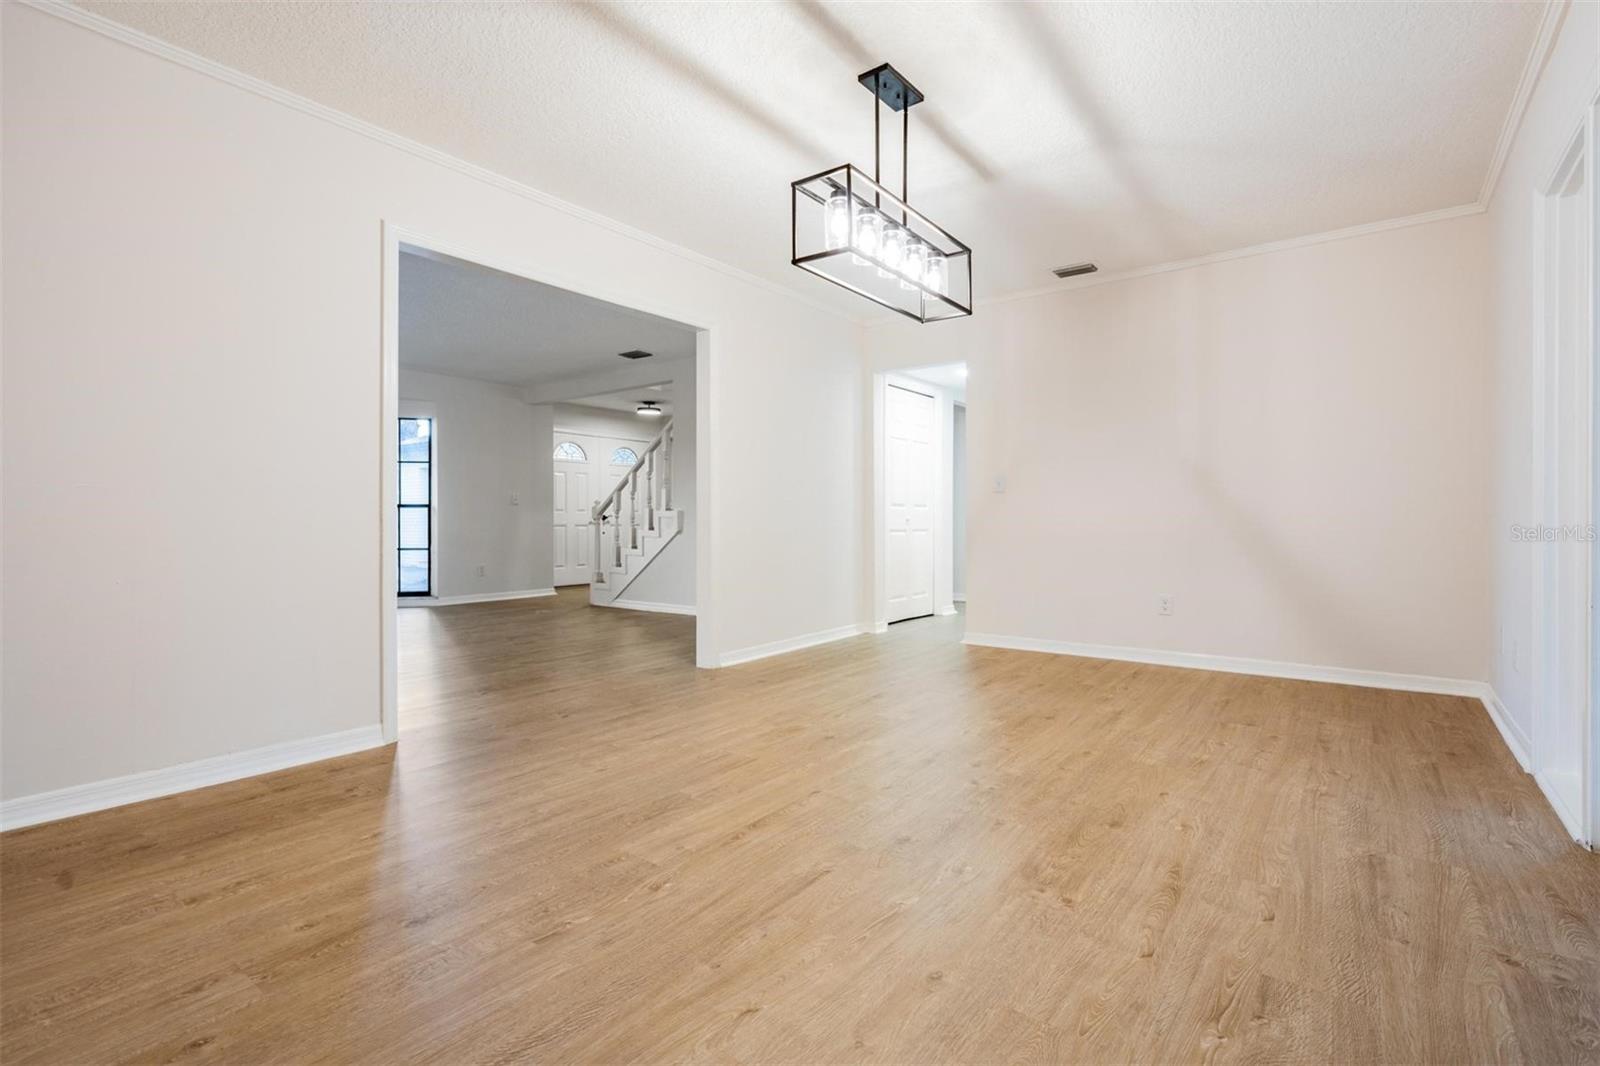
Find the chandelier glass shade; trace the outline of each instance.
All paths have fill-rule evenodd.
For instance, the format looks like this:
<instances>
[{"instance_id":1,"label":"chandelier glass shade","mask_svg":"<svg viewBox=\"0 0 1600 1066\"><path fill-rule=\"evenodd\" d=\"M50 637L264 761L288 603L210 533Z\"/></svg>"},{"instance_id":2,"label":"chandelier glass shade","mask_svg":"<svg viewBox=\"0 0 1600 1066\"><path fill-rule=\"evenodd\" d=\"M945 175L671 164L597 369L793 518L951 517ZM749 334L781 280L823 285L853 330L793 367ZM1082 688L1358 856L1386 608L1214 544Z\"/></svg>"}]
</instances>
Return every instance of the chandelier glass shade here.
<instances>
[{"instance_id":1,"label":"chandelier glass shade","mask_svg":"<svg viewBox=\"0 0 1600 1066\"><path fill-rule=\"evenodd\" d=\"M898 195L851 164L843 164L791 183L792 264L922 323L971 315L971 249L908 204L905 196L909 135L908 117L902 131L902 189ZM862 84L874 92L875 156L881 159L878 116L881 103L905 115L923 96L887 64L859 76Z\"/></svg>"}]
</instances>

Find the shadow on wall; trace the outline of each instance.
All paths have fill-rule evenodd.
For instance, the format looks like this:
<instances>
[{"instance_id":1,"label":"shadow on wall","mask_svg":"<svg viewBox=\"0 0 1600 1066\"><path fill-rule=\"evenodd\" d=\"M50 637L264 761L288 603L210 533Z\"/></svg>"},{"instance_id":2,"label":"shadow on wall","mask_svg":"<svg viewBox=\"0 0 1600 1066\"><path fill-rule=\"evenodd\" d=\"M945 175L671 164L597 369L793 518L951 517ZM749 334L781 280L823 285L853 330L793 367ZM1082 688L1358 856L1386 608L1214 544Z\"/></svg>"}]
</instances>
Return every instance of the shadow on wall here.
<instances>
[{"instance_id":1,"label":"shadow on wall","mask_svg":"<svg viewBox=\"0 0 1600 1066\"><path fill-rule=\"evenodd\" d=\"M1303 555L1251 505L1229 492L1222 468L1220 437L1223 427L1217 416L1222 389L1218 354L1224 350L1212 277L1207 271L1189 271L1183 276L1187 314L1178 330L1176 374L1180 383L1187 382L1187 395L1180 385L1178 401L1188 407L1177 414L1189 438L1178 443L1189 454L1189 474L1198 496L1237 549L1238 556L1255 568L1283 604L1293 604L1296 620L1343 653L1344 661L1324 664L1372 669L1385 662L1386 647L1361 603L1343 595L1336 585L1320 576L1327 571L1314 556Z\"/></svg>"}]
</instances>

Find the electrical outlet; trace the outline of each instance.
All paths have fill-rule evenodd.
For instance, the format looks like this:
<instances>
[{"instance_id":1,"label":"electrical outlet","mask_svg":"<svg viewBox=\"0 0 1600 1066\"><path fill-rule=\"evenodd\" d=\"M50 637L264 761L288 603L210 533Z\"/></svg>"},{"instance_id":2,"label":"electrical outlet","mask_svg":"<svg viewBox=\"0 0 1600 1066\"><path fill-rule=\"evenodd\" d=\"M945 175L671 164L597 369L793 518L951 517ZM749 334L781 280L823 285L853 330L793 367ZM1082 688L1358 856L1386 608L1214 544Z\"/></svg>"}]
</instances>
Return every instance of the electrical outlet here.
<instances>
[{"instance_id":1,"label":"electrical outlet","mask_svg":"<svg viewBox=\"0 0 1600 1066\"><path fill-rule=\"evenodd\" d=\"M1006 492L1006 477L1002 474L993 475L992 486L993 493L1002 493Z\"/></svg>"},{"instance_id":2,"label":"electrical outlet","mask_svg":"<svg viewBox=\"0 0 1600 1066\"><path fill-rule=\"evenodd\" d=\"M484 565L478 565L476 568L476 576L480 578L485 577L486 569Z\"/></svg>"},{"instance_id":3,"label":"electrical outlet","mask_svg":"<svg viewBox=\"0 0 1600 1066\"><path fill-rule=\"evenodd\" d=\"M1174 612L1174 599L1172 595L1168 594L1158 595L1158 614L1164 616L1171 616Z\"/></svg>"},{"instance_id":4,"label":"electrical outlet","mask_svg":"<svg viewBox=\"0 0 1600 1066\"><path fill-rule=\"evenodd\" d=\"M520 498L519 494L514 493L510 495L510 505L515 506L520 505Z\"/></svg>"}]
</instances>

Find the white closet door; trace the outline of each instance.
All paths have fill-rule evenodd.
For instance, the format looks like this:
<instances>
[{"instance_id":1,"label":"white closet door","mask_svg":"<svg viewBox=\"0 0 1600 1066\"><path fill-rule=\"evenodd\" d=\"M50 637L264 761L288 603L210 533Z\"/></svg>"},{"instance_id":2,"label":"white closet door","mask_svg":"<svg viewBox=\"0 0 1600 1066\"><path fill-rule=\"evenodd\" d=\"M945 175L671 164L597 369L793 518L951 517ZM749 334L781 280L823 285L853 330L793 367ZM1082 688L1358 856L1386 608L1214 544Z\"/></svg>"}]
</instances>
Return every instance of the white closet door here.
<instances>
[{"instance_id":1,"label":"white closet door","mask_svg":"<svg viewBox=\"0 0 1600 1066\"><path fill-rule=\"evenodd\" d=\"M885 398L885 496L886 516L887 622L892 622L933 614L933 496L936 465L934 397L889 384Z\"/></svg>"}]
</instances>

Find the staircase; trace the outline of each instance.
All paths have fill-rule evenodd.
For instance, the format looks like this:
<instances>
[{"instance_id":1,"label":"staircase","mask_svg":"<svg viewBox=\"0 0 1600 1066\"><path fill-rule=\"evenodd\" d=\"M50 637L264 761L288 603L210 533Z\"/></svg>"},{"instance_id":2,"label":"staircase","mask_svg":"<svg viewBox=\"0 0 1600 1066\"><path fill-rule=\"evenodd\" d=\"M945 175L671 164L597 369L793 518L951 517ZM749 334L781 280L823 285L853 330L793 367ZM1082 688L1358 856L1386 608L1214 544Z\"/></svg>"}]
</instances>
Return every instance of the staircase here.
<instances>
[{"instance_id":1,"label":"staircase","mask_svg":"<svg viewBox=\"0 0 1600 1066\"><path fill-rule=\"evenodd\" d=\"M591 604L604 606L613 603L682 530L682 510L672 509L672 458L673 422L668 418L660 432L606 497L596 501L591 511L595 568L591 584Z\"/></svg>"}]
</instances>

